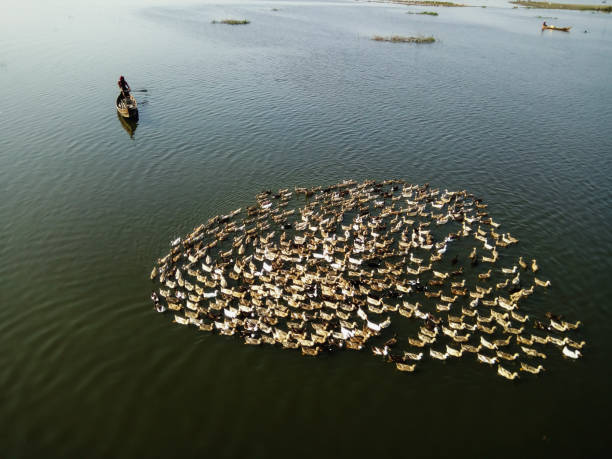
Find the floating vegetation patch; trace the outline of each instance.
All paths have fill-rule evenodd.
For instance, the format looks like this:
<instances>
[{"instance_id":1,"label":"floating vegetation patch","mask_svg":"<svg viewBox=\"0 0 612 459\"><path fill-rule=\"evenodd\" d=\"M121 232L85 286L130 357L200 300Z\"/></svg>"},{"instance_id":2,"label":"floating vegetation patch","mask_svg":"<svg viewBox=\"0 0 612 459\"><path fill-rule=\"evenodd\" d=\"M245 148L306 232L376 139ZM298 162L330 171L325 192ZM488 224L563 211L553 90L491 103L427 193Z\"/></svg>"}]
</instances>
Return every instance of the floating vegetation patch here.
<instances>
[{"instance_id":1,"label":"floating vegetation patch","mask_svg":"<svg viewBox=\"0 0 612 459\"><path fill-rule=\"evenodd\" d=\"M612 12L612 5L593 5L575 4L555 3L531 1L517 0L515 1L510 1L510 3L527 7L527 8L550 9L582 10L583 11L596 11L605 12L609 13Z\"/></svg>"},{"instance_id":2,"label":"floating vegetation patch","mask_svg":"<svg viewBox=\"0 0 612 459\"><path fill-rule=\"evenodd\" d=\"M213 19L212 24L217 24L238 25L245 25L250 23L251 22L245 19L240 20L232 19L225 19L220 21L214 20Z\"/></svg>"},{"instance_id":3,"label":"floating vegetation patch","mask_svg":"<svg viewBox=\"0 0 612 459\"><path fill-rule=\"evenodd\" d=\"M467 5L450 2L440 1L430 1L408 0L390 0L391 3L395 3L408 5L419 6L445 7L463 7L467 6Z\"/></svg>"},{"instance_id":4,"label":"floating vegetation patch","mask_svg":"<svg viewBox=\"0 0 612 459\"><path fill-rule=\"evenodd\" d=\"M255 204L208 220L183 237L172 241L170 253L158 260L150 275L157 287L151 296L159 313L169 312L175 323L220 335L233 336L252 346L267 345L299 350L303 355L312 356L346 350L375 354L401 371L411 372L440 360L461 358L479 362L508 379L517 379L519 372L540 373L547 357L580 358L583 344L576 336L579 323L534 307L531 296L544 293L552 282L542 279L537 261L517 252L519 241L490 216L485 202L466 191L447 191L390 180L382 182L368 181L361 183L347 181L327 187L284 189L259 193Z\"/></svg>"},{"instance_id":5,"label":"floating vegetation patch","mask_svg":"<svg viewBox=\"0 0 612 459\"><path fill-rule=\"evenodd\" d=\"M406 14L421 15L438 16L438 12L424 11L422 12L409 12Z\"/></svg>"},{"instance_id":6,"label":"floating vegetation patch","mask_svg":"<svg viewBox=\"0 0 612 459\"><path fill-rule=\"evenodd\" d=\"M428 37L420 37L404 36L394 35L389 37L385 37L376 35L371 38L375 41L380 41L398 43L417 43L421 44L428 43L434 43L436 39L432 36Z\"/></svg>"}]
</instances>

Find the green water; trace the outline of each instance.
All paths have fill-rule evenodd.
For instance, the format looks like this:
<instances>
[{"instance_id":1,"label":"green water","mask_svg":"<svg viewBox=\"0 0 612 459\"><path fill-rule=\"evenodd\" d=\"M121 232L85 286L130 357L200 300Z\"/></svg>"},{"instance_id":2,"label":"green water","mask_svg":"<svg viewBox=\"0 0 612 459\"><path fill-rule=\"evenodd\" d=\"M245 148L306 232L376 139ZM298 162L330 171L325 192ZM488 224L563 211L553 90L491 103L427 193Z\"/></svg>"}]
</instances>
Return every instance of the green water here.
<instances>
[{"instance_id":1,"label":"green water","mask_svg":"<svg viewBox=\"0 0 612 459\"><path fill-rule=\"evenodd\" d=\"M364 2L308 2L32 1L3 1L0 23L0 457L7 457L424 457L596 457L604 455L610 429L610 300L612 127L612 16L579 12L517 9L498 1L485 8L440 8L438 17L405 14L419 8ZM424 363L423 371L407 376L365 353L340 353L311 360L277 348L249 348L237 340L174 325L151 309L149 272L155 260L168 251L170 241L217 214L250 204L259 190L335 184L340 181L390 178L473 192L488 202L491 215L520 240L520 250L534 257L553 286L527 307L557 312L584 323L579 336L588 342L581 360L549 359L546 375L510 383L474 362ZM141 119L130 137L115 113L116 79L122 73L136 92ZM371 35L434 35L433 45L377 43ZM554 16L556 26L572 25L570 34L541 32L539 15ZM225 17L252 21L244 27L210 24Z\"/></svg>"}]
</instances>

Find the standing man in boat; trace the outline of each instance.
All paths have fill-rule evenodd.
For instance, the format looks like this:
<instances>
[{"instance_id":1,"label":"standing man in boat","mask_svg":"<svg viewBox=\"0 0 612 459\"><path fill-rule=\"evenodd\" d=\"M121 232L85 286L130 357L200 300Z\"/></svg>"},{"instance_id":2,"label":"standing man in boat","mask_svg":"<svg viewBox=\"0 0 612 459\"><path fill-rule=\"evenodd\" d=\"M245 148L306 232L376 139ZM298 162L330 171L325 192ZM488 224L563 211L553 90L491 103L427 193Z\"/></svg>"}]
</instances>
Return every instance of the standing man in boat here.
<instances>
[{"instance_id":1,"label":"standing man in boat","mask_svg":"<svg viewBox=\"0 0 612 459\"><path fill-rule=\"evenodd\" d=\"M127 99L129 95L131 89L129 85L125 79L124 80L124 76L120 76L119 80L118 81L118 85L121 91Z\"/></svg>"}]
</instances>

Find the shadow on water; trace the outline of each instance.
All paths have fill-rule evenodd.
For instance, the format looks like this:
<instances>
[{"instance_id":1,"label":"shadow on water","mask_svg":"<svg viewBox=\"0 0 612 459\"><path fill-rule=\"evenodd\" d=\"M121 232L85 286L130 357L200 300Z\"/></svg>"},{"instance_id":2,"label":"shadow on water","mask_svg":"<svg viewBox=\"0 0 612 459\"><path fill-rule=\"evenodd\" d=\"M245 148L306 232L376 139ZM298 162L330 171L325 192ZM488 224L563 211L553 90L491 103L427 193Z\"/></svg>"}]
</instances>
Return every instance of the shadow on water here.
<instances>
[{"instance_id":1,"label":"shadow on water","mask_svg":"<svg viewBox=\"0 0 612 459\"><path fill-rule=\"evenodd\" d=\"M119 113L115 113L120 122L123 128L133 140L134 134L136 130L138 125L138 121L124 118Z\"/></svg>"}]
</instances>

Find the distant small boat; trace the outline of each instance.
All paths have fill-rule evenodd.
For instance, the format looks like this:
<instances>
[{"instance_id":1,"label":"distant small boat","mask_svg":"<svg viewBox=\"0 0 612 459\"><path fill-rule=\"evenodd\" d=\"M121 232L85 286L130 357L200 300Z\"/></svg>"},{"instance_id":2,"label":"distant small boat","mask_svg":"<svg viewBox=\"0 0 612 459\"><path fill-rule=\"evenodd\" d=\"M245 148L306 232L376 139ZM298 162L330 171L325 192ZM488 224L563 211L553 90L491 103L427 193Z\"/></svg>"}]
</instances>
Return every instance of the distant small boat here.
<instances>
[{"instance_id":1,"label":"distant small boat","mask_svg":"<svg viewBox=\"0 0 612 459\"><path fill-rule=\"evenodd\" d=\"M555 30L559 31L568 32L570 31L571 27L560 27L549 25L544 26L543 24L542 29L543 30L547 30L545 29L551 30Z\"/></svg>"},{"instance_id":2,"label":"distant small boat","mask_svg":"<svg viewBox=\"0 0 612 459\"><path fill-rule=\"evenodd\" d=\"M132 94L129 94L127 99L123 92L118 95L116 102L116 107L119 114L124 118L132 120L138 120L138 110L136 101Z\"/></svg>"}]
</instances>

